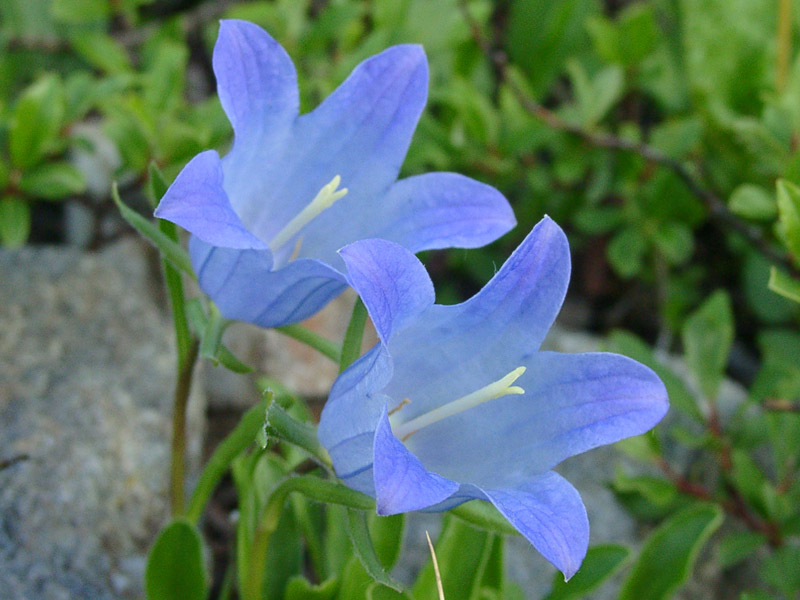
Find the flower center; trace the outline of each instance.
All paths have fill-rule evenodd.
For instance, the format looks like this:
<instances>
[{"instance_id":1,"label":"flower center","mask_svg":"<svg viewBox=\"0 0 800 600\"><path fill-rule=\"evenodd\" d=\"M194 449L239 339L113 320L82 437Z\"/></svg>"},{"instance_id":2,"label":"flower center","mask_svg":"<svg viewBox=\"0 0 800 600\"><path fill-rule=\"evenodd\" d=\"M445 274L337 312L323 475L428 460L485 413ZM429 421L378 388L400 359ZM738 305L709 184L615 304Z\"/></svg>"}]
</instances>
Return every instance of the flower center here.
<instances>
[{"instance_id":1,"label":"flower center","mask_svg":"<svg viewBox=\"0 0 800 600\"><path fill-rule=\"evenodd\" d=\"M274 253L287 242L301 229L323 211L331 206L339 199L347 194L348 188L338 189L338 187L341 182L341 177L337 174L329 183L323 186L311 202L304 208L277 234L269 244L269 248Z\"/></svg>"},{"instance_id":2,"label":"flower center","mask_svg":"<svg viewBox=\"0 0 800 600\"><path fill-rule=\"evenodd\" d=\"M446 418L450 417L488 401L512 394L524 394L524 389L518 386L511 385L525 372L526 367L520 366L512 371L502 378L486 386L412 419L393 428L395 436L403 441L421 429Z\"/></svg>"}]
</instances>

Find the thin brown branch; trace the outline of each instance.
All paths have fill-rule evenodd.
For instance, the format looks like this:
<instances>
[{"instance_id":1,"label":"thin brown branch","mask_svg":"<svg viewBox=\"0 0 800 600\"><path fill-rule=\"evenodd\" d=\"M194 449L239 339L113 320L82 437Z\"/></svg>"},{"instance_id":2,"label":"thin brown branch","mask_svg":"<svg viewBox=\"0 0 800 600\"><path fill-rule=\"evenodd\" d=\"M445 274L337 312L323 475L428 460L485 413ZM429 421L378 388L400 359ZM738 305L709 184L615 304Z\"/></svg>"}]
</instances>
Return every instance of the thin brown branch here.
<instances>
[{"instance_id":1,"label":"thin brown branch","mask_svg":"<svg viewBox=\"0 0 800 600\"><path fill-rule=\"evenodd\" d=\"M793 412L800 413L800 400L791 401L784 399L774 399L766 399L764 402L764 409L773 412Z\"/></svg>"},{"instance_id":2,"label":"thin brown branch","mask_svg":"<svg viewBox=\"0 0 800 600\"><path fill-rule=\"evenodd\" d=\"M750 225L736 217L728 208L725 202L700 182L695 174L684 163L669 156L650 145L625 139L609 134L590 131L578 125L565 121L555 113L533 100L508 74L508 56L486 38L479 23L470 12L467 0L460 0L459 5L475 41L491 61L502 79L526 111L553 129L574 135L592 146L618 152L627 152L635 154L652 164L668 169L680 179L692 194L707 207L711 219L718 224L743 236L754 250L786 271L796 279L800 279L800 271L785 252L778 251L765 239L759 227Z\"/></svg>"},{"instance_id":3,"label":"thin brown branch","mask_svg":"<svg viewBox=\"0 0 800 600\"><path fill-rule=\"evenodd\" d=\"M0 471L4 470L20 462L30 459L30 456L26 454L19 454L6 459L0 459Z\"/></svg>"}]
</instances>

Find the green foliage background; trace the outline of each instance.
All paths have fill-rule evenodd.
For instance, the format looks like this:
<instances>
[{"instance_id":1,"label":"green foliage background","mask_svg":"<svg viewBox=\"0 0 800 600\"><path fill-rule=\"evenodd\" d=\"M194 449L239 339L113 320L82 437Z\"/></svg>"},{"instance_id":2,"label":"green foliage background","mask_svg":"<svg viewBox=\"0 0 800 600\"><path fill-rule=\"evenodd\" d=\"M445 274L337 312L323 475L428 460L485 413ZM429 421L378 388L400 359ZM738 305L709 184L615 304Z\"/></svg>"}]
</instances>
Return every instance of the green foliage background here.
<instances>
[{"instance_id":1,"label":"green foliage background","mask_svg":"<svg viewBox=\"0 0 800 600\"><path fill-rule=\"evenodd\" d=\"M716 542L712 558L724 568L755 563L763 586L745 597L796 597L800 584L798 537L800 530L800 371L797 303L800 299L800 62L797 51L800 3L787 0L466 0L285 0L242 2L119 0L6 0L0 4L0 242L10 248L30 242L60 243L67 239L64 212L81 206L90 229L78 242L95 249L130 231L113 208L110 181L118 180L124 200L147 213L144 187L151 162L170 180L195 153L211 147L226 151L231 130L215 95L210 58L219 18L245 18L263 26L289 51L299 70L302 110L310 110L338 85L358 62L394 43L420 42L427 52L431 73L429 100L404 167L405 175L433 170L458 171L496 186L512 201L520 226L486 250L433 253L426 257L443 302L458 301L480 287L545 212L570 233L574 265L569 301L584 315L577 324L609 335L609 347L655 367L669 386L674 418L653 435L624 444L622 450L653 467L654 477L617 473L612 485L621 502L642 520L659 524L619 592L626 597L669 597L690 572L699 548L724 516L737 526ZM721 416L715 402L726 371L748 387L748 401ZM629 559L627 550L609 546L589 555L604 577ZM675 470L670 461L686 447L715 467L714 474ZM548 598L578 597L593 586L591 569L570 589L556 582ZM685 354L692 387L662 363L663 351ZM240 458L234 472L240 489L249 491L258 460ZM670 581L651 562L666 551L675 563ZM355 564L337 566L355 578L368 576ZM493 586L482 598L517 597ZM296 582L289 585L299 599L310 584ZM475 543L494 557L493 538ZM472 536L448 524L449 536ZM416 587L431 588L427 570ZM321 586L313 597L332 597ZM659 583L644 596L641 585ZM284 529L300 526L288 516Z\"/></svg>"}]
</instances>

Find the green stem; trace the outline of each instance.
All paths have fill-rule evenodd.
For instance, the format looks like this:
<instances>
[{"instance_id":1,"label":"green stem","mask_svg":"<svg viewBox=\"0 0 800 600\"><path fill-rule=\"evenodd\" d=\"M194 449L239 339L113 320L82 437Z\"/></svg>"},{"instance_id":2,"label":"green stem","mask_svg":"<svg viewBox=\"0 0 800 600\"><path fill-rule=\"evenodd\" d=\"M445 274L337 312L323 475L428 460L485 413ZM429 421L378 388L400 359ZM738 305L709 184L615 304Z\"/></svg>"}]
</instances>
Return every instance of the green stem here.
<instances>
[{"instance_id":1,"label":"green stem","mask_svg":"<svg viewBox=\"0 0 800 600\"><path fill-rule=\"evenodd\" d=\"M199 344L195 339L191 344L179 371L175 389L172 426L171 462L170 471L170 486L169 490L170 504L173 517L181 516L184 512L185 502L184 490L185 476L186 420L186 411L191 388L191 381L198 354Z\"/></svg>"},{"instance_id":2,"label":"green stem","mask_svg":"<svg viewBox=\"0 0 800 600\"><path fill-rule=\"evenodd\" d=\"M289 477L275 488L260 518L253 537L248 559L248 565L241 589L243 600L261 600L264 583L264 570L270 537L277 527L283 508L289 494L293 492L298 492L313 500L343 505L362 510L374 509L374 500L370 497L350 489L340 484L320 479L310 475Z\"/></svg>"},{"instance_id":3,"label":"green stem","mask_svg":"<svg viewBox=\"0 0 800 600\"><path fill-rule=\"evenodd\" d=\"M363 334L367 318L367 311L361 299L357 298L353 310L350 321L348 325L342 347L339 371L342 372L348 367L360 356L362 343Z\"/></svg>"},{"instance_id":4,"label":"green stem","mask_svg":"<svg viewBox=\"0 0 800 600\"><path fill-rule=\"evenodd\" d=\"M200 518L207 502L212 493L234 459L255 440L258 430L263 426L265 415L265 403L261 402L251 408L245 413L236 427L217 447L202 472L191 498L186 517L192 524L196 524Z\"/></svg>"},{"instance_id":5,"label":"green stem","mask_svg":"<svg viewBox=\"0 0 800 600\"><path fill-rule=\"evenodd\" d=\"M314 457L323 465L330 468L331 460L326 450L320 444L314 427L296 420L277 403L273 402L269 407L267 413L267 433L305 450Z\"/></svg>"},{"instance_id":6,"label":"green stem","mask_svg":"<svg viewBox=\"0 0 800 600\"><path fill-rule=\"evenodd\" d=\"M322 336L298 324L293 324L275 328L279 332L311 347L330 359L335 362L339 362L341 355L341 349L334 343Z\"/></svg>"}]
</instances>

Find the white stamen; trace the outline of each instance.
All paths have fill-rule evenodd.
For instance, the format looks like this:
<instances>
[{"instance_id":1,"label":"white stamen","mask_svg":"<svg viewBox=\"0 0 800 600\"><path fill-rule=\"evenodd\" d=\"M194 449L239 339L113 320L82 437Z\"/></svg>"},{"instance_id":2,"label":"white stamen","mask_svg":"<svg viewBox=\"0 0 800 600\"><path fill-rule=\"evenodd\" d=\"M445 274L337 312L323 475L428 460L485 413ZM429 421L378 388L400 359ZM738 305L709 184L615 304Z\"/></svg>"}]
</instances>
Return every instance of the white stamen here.
<instances>
[{"instance_id":1,"label":"white stamen","mask_svg":"<svg viewBox=\"0 0 800 600\"><path fill-rule=\"evenodd\" d=\"M273 239L268 246L274 253L288 241L301 229L323 211L331 206L339 199L347 194L348 189L344 188L340 190L337 189L341 181L341 177L337 174L329 183L322 187L313 200L284 227Z\"/></svg>"},{"instance_id":2,"label":"white stamen","mask_svg":"<svg viewBox=\"0 0 800 600\"><path fill-rule=\"evenodd\" d=\"M526 368L521 366L512 371L502 378L482 388L428 412L418 416L398 426L393 428L396 437L404 441L414 433L427 426L491 400L512 394L525 394L524 389L518 386L511 385L525 372Z\"/></svg>"}]
</instances>

